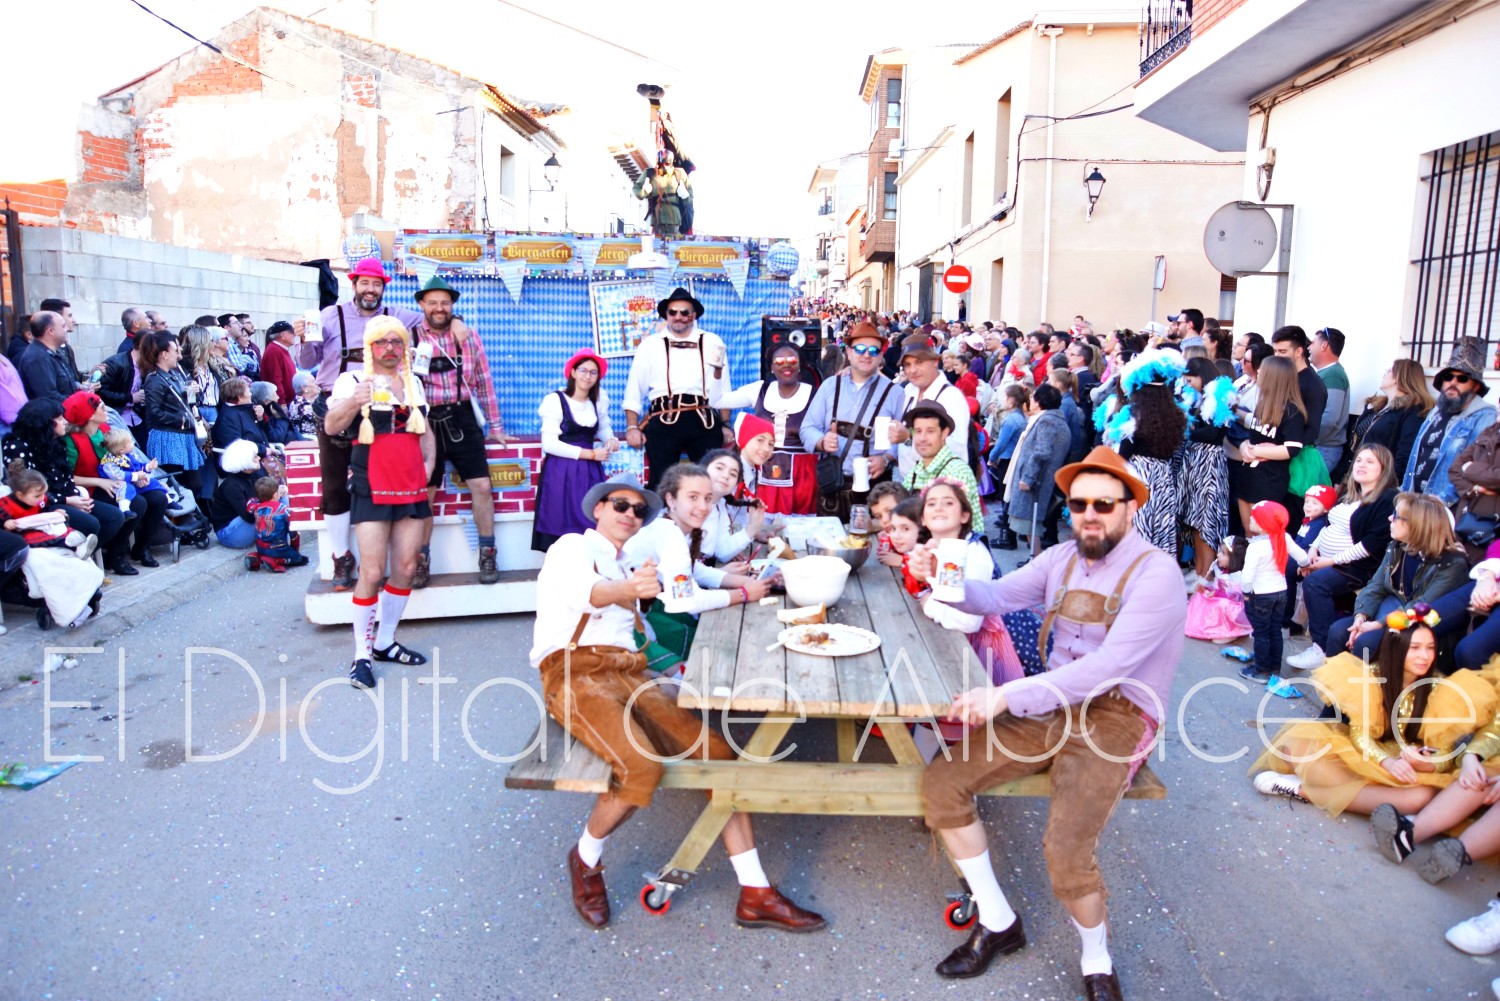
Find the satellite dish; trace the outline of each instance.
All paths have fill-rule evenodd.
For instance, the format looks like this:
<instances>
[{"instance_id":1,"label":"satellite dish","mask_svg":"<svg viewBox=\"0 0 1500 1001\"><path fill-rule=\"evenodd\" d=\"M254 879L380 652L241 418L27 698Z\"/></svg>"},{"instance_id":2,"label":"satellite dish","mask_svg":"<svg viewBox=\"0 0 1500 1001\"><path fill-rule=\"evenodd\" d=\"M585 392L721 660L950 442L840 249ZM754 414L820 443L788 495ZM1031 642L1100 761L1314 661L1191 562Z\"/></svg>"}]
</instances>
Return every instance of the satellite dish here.
<instances>
[{"instance_id":1,"label":"satellite dish","mask_svg":"<svg viewBox=\"0 0 1500 1001\"><path fill-rule=\"evenodd\" d=\"M1227 276L1262 270L1271 260L1278 246L1277 228L1269 212L1260 206L1244 206L1237 202L1231 202L1216 210L1207 223L1203 239L1205 254L1216 269Z\"/></svg>"}]
</instances>

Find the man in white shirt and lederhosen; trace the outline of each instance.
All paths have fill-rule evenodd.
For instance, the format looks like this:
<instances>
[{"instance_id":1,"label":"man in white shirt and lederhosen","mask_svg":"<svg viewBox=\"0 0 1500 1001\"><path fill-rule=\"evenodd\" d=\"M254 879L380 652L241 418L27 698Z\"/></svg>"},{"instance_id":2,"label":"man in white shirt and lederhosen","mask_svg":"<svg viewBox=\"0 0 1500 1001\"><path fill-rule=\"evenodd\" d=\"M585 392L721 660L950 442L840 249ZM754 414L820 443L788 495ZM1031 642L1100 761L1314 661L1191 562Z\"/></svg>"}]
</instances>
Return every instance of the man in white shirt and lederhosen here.
<instances>
[{"instance_id":1,"label":"man in white shirt and lederhosen","mask_svg":"<svg viewBox=\"0 0 1500 1001\"><path fill-rule=\"evenodd\" d=\"M720 399L730 386L725 343L719 336L697 326L705 307L681 286L658 304L658 313L665 322L665 329L642 342L634 357L622 402L627 421L626 442L634 448L644 447L649 471L648 486L655 488L663 473L684 455L695 463L710 449L732 444L732 433L718 408Z\"/></svg>"},{"instance_id":2,"label":"man in white shirt and lederhosen","mask_svg":"<svg viewBox=\"0 0 1500 1001\"><path fill-rule=\"evenodd\" d=\"M670 756L727 761L737 757L725 739L698 715L678 706L672 690L649 681L645 654L636 648L634 630L644 631L638 602L652 600L662 591L654 562L631 569L623 546L662 510L662 500L627 473L591 487L581 502L583 515L597 526L580 534L566 533L550 546L537 579L537 612L530 660L540 673L547 712L584 745L611 765L611 789L597 798L578 843L567 853L567 865L575 909L588 925L597 929L609 923L610 909L600 861L607 837L638 809L649 805ZM825 926L824 918L794 904L769 883L759 861L749 813L734 812L721 836L741 889L734 920L743 927L767 927L790 932L812 932Z\"/></svg>"}]
</instances>

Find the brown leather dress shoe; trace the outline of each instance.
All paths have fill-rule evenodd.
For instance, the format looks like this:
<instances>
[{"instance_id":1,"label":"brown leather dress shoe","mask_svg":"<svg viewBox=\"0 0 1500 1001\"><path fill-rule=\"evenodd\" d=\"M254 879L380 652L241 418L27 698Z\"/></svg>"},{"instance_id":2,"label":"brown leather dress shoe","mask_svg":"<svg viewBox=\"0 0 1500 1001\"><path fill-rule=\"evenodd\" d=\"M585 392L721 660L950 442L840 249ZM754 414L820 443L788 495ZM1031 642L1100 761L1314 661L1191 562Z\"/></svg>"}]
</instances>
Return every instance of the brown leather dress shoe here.
<instances>
[{"instance_id":1,"label":"brown leather dress shoe","mask_svg":"<svg viewBox=\"0 0 1500 1001\"><path fill-rule=\"evenodd\" d=\"M977 977L983 974L996 956L1009 954L1019 951L1027 944L1021 919L1018 915L1012 926L1002 931L991 931L977 922L967 941L952 952L934 969L940 976L956 979Z\"/></svg>"},{"instance_id":2,"label":"brown leather dress shoe","mask_svg":"<svg viewBox=\"0 0 1500 1001\"><path fill-rule=\"evenodd\" d=\"M1097 974L1085 976L1084 980L1085 996L1088 1001L1122 1001L1122 995L1120 985L1115 972L1107 974Z\"/></svg>"},{"instance_id":3,"label":"brown leather dress shoe","mask_svg":"<svg viewBox=\"0 0 1500 1001\"><path fill-rule=\"evenodd\" d=\"M821 915L801 908L782 895L773 887L760 888L752 887L742 887L736 912L736 923L744 927L770 927L794 933L806 933L821 929L827 924Z\"/></svg>"},{"instance_id":4,"label":"brown leather dress shoe","mask_svg":"<svg viewBox=\"0 0 1500 1001\"><path fill-rule=\"evenodd\" d=\"M602 877L603 865L590 868L583 864L576 843L570 850L567 857L574 906L578 913L591 927L602 928L609 922L610 910L605 885Z\"/></svg>"}]
</instances>

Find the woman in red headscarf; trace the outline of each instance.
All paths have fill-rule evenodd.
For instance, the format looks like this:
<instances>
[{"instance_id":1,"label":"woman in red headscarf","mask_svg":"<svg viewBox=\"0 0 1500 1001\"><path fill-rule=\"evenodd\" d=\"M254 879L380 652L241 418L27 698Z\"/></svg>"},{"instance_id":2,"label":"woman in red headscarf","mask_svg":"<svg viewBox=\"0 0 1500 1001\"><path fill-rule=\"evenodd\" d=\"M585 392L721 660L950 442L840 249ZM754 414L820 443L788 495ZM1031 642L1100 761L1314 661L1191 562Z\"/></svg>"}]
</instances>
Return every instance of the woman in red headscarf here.
<instances>
[{"instance_id":1,"label":"woman in red headscarf","mask_svg":"<svg viewBox=\"0 0 1500 1001\"><path fill-rule=\"evenodd\" d=\"M576 353L564 366L566 387L544 397L538 409L544 457L537 486L532 548L545 553L562 534L581 533L594 526L583 514L580 502L589 489L605 480L604 461L620 447L609 422L609 398L600 385L607 370L607 360L586 348Z\"/></svg>"},{"instance_id":2,"label":"woman in red headscarf","mask_svg":"<svg viewBox=\"0 0 1500 1001\"><path fill-rule=\"evenodd\" d=\"M63 413L68 425L64 446L75 484L86 489L97 504L117 507L127 518L124 527L104 545L106 569L112 574L126 576L137 573L129 560L149 568L160 566L149 549L149 541L159 530L164 519L167 496L164 490L134 490L124 481L108 477L101 467L101 460L109 454L104 442L105 433L109 433L108 412L99 396L87 390L79 390L63 401Z\"/></svg>"}]
</instances>

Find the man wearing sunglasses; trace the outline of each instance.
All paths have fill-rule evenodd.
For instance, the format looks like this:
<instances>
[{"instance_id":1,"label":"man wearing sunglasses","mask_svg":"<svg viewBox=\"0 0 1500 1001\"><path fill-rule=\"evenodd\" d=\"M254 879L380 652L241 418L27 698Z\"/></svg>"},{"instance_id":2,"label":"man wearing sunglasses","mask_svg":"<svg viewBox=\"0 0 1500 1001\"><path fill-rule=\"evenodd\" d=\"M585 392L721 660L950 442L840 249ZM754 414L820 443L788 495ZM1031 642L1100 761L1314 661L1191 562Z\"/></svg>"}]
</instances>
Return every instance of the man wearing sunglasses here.
<instances>
[{"instance_id":1,"label":"man wearing sunglasses","mask_svg":"<svg viewBox=\"0 0 1500 1001\"><path fill-rule=\"evenodd\" d=\"M1459 497L1449 474L1454 463L1483 430L1496 422L1496 406L1483 400L1490 390L1483 378L1485 356L1483 342L1476 338L1462 338L1454 348L1446 366L1432 380L1438 400L1420 427L1402 482L1402 490L1433 494L1451 507Z\"/></svg>"},{"instance_id":2,"label":"man wearing sunglasses","mask_svg":"<svg viewBox=\"0 0 1500 1001\"><path fill-rule=\"evenodd\" d=\"M929 764L922 781L927 825L937 833L966 880L979 911L973 934L936 968L941 977L964 978L982 975L997 956L1012 953L1027 945L1021 920L1004 896L991 864L985 830L974 809L974 794L980 790L1045 770L1052 772L1052 795L1043 848L1054 893L1069 914L1081 940L1084 997L1117 1000L1121 995L1107 945L1105 891L1097 859L1098 840L1120 796L1153 746L1156 729L1168 708L1172 683L1183 648L1186 602L1175 561L1133 529L1134 517L1149 498L1149 488L1116 453L1102 445L1055 475L1072 514L1075 540L1049 548L1022 568L996 581L966 581L966 600L956 607L971 614L999 615L1037 605L1047 609L1039 642L1051 645L1046 674L965 691L956 698L949 714L975 728L967 742ZM936 570L932 549L920 547L910 559L910 574L922 578Z\"/></svg>"},{"instance_id":3,"label":"man wearing sunglasses","mask_svg":"<svg viewBox=\"0 0 1500 1001\"><path fill-rule=\"evenodd\" d=\"M643 341L633 358L622 403L626 418L626 441L633 448L644 448L649 469L648 486L654 488L666 470L683 456L696 463L708 450L733 444L733 433L718 405L721 398L730 388L725 341L697 325L706 308L684 288L679 287L658 303L658 314L664 321L664 329Z\"/></svg>"},{"instance_id":4,"label":"man wearing sunglasses","mask_svg":"<svg viewBox=\"0 0 1500 1001\"><path fill-rule=\"evenodd\" d=\"M904 395L881 371L886 340L873 323L862 320L851 329L844 342L848 368L821 383L805 413L798 432L804 448L812 453L837 457L845 479L842 489L819 495L819 513L847 520L851 505L858 502L852 489L854 459L868 459L871 483L888 477L895 450L889 439L877 443L874 432L877 419L884 417L894 424L901 420Z\"/></svg>"},{"instance_id":5,"label":"man wearing sunglasses","mask_svg":"<svg viewBox=\"0 0 1500 1001\"><path fill-rule=\"evenodd\" d=\"M575 909L591 928L606 926L611 915L601 862L606 839L638 809L648 806L663 774L663 759L686 753L689 758L731 760L736 756L725 739L697 714L678 707L672 691L648 682L645 653L638 651L633 632L642 629L639 603L648 603L661 592L654 560L629 571L623 551L625 544L662 510L662 500L627 473L591 487L581 501L583 515L597 526L580 534L564 534L549 548L537 579L537 612L530 661L541 673L546 710L557 722L612 766L611 790L597 798L577 844L569 850L566 861ZM734 919L743 927L764 927L793 932L812 932L825 926L823 918L794 904L771 886L760 865L749 814L734 812L721 836L741 889Z\"/></svg>"}]
</instances>

